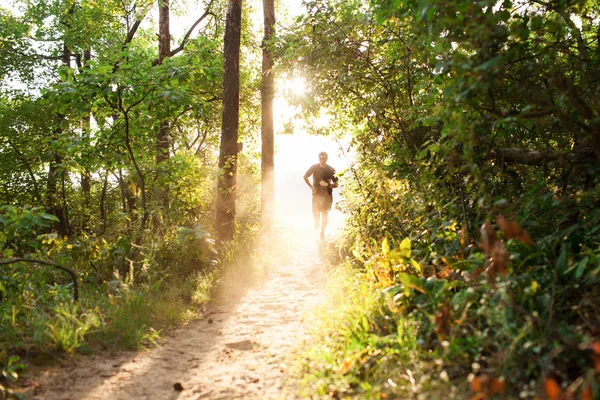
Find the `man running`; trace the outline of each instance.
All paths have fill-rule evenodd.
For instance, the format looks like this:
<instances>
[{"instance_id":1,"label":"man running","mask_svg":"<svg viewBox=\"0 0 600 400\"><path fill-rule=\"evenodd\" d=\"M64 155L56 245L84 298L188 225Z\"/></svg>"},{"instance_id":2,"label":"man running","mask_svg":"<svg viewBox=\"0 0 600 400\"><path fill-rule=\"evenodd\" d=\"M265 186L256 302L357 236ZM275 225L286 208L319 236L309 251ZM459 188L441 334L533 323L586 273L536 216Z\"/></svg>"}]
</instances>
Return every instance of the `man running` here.
<instances>
[{"instance_id":1,"label":"man running","mask_svg":"<svg viewBox=\"0 0 600 400\"><path fill-rule=\"evenodd\" d=\"M314 217L314 225L315 229L321 228L320 235L320 239L324 241L324 235L327 224L328 213L331 209L333 198L333 189L338 187L337 183L338 179L335 175L335 169L327 164L328 156L326 152L321 152L319 155L319 163L312 166L308 169L304 176L304 180L312 191L312 209ZM312 175L312 185L308 178Z\"/></svg>"}]
</instances>

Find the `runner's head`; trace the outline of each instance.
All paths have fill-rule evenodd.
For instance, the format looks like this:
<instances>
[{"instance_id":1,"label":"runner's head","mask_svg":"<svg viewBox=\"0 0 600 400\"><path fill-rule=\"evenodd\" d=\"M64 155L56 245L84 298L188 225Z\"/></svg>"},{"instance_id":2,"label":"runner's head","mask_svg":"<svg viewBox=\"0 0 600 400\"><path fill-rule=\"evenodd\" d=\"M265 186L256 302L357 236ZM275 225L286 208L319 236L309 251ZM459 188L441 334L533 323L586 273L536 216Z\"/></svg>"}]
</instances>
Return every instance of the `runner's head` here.
<instances>
[{"instance_id":1,"label":"runner's head","mask_svg":"<svg viewBox=\"0 0 600 400\"><path fill-rule=\"evenodd\" d=\"M326 152L320 152L318 156L319 156L319 162L321 166L321 167L325 167L326 163L328 159L328 156Z\"/></svg>"}]
</instances>

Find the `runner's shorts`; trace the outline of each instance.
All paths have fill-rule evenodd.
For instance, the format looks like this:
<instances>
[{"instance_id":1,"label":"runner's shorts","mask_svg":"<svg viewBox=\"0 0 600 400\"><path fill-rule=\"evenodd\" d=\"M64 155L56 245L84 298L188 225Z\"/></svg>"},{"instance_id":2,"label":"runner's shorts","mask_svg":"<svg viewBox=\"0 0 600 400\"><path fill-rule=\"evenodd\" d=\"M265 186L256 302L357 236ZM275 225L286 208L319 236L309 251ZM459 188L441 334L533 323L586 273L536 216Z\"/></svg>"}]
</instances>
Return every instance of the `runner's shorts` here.
<instances>
[{"instance_id":1,"label":"runner's shorts","mask_svg":"<svg viewBox=\"0 0 600 400\"><path fill-rule=\"evenodd\" d=\"M332 206L332 202L333 198L332 195L327 194L323 195L317 194L312 196L312 207L313 213L317 212L330 211Z\"/></svg>"}]
</instances>

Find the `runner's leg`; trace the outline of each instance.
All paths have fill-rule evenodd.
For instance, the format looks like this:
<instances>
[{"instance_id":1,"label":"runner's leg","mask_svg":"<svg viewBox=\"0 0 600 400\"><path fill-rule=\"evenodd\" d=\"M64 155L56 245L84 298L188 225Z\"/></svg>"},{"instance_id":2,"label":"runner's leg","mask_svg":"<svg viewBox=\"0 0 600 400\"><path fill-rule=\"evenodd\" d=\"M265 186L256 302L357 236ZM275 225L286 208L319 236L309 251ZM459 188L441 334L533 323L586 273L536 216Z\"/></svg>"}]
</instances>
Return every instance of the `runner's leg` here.
<instances>
[{"instance_id":1,"label":"runner's leg","mask_svg":"<svg viewBox=\"0 0 600 400\"><path fill-rule=\"evenodd\" d=\"M319 219L320 209L317 196L316 197L313 193L312 200L312 209L314 221L314 228L317 229L319 228Z\"/></svg>"},{"instance_id":2,"label":"runner's leg","mask_svg":"<svg viewBox=\"0 0 600 400\"><path fill-rule=\"evenodd\" d=\"M328 212L329 211L325 210L322 212L321 223L321 232L320 237L323 241L324 237L325 231L328 221Z\"/></svg>"}]
</instances>

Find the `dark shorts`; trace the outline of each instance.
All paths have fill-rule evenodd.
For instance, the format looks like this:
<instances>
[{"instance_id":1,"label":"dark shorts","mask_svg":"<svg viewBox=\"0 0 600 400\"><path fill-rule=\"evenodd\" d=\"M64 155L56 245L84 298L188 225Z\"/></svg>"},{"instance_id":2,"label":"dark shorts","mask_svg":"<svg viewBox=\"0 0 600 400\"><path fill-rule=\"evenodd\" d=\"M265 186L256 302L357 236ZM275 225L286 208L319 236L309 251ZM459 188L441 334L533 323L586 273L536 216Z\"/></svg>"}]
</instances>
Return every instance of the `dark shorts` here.
<instances>
[{"instance_id":1,"label":"dark shorts","mask_svg":"<svg viewBox=\"0 0 600 400\"><path fill-rule=\"evenodd\" d=\"M332 206L333 197L330 195L317 195L312 195L312 209L313 213L326 211L330 211Z\"/></svg>"}]
</instances>

